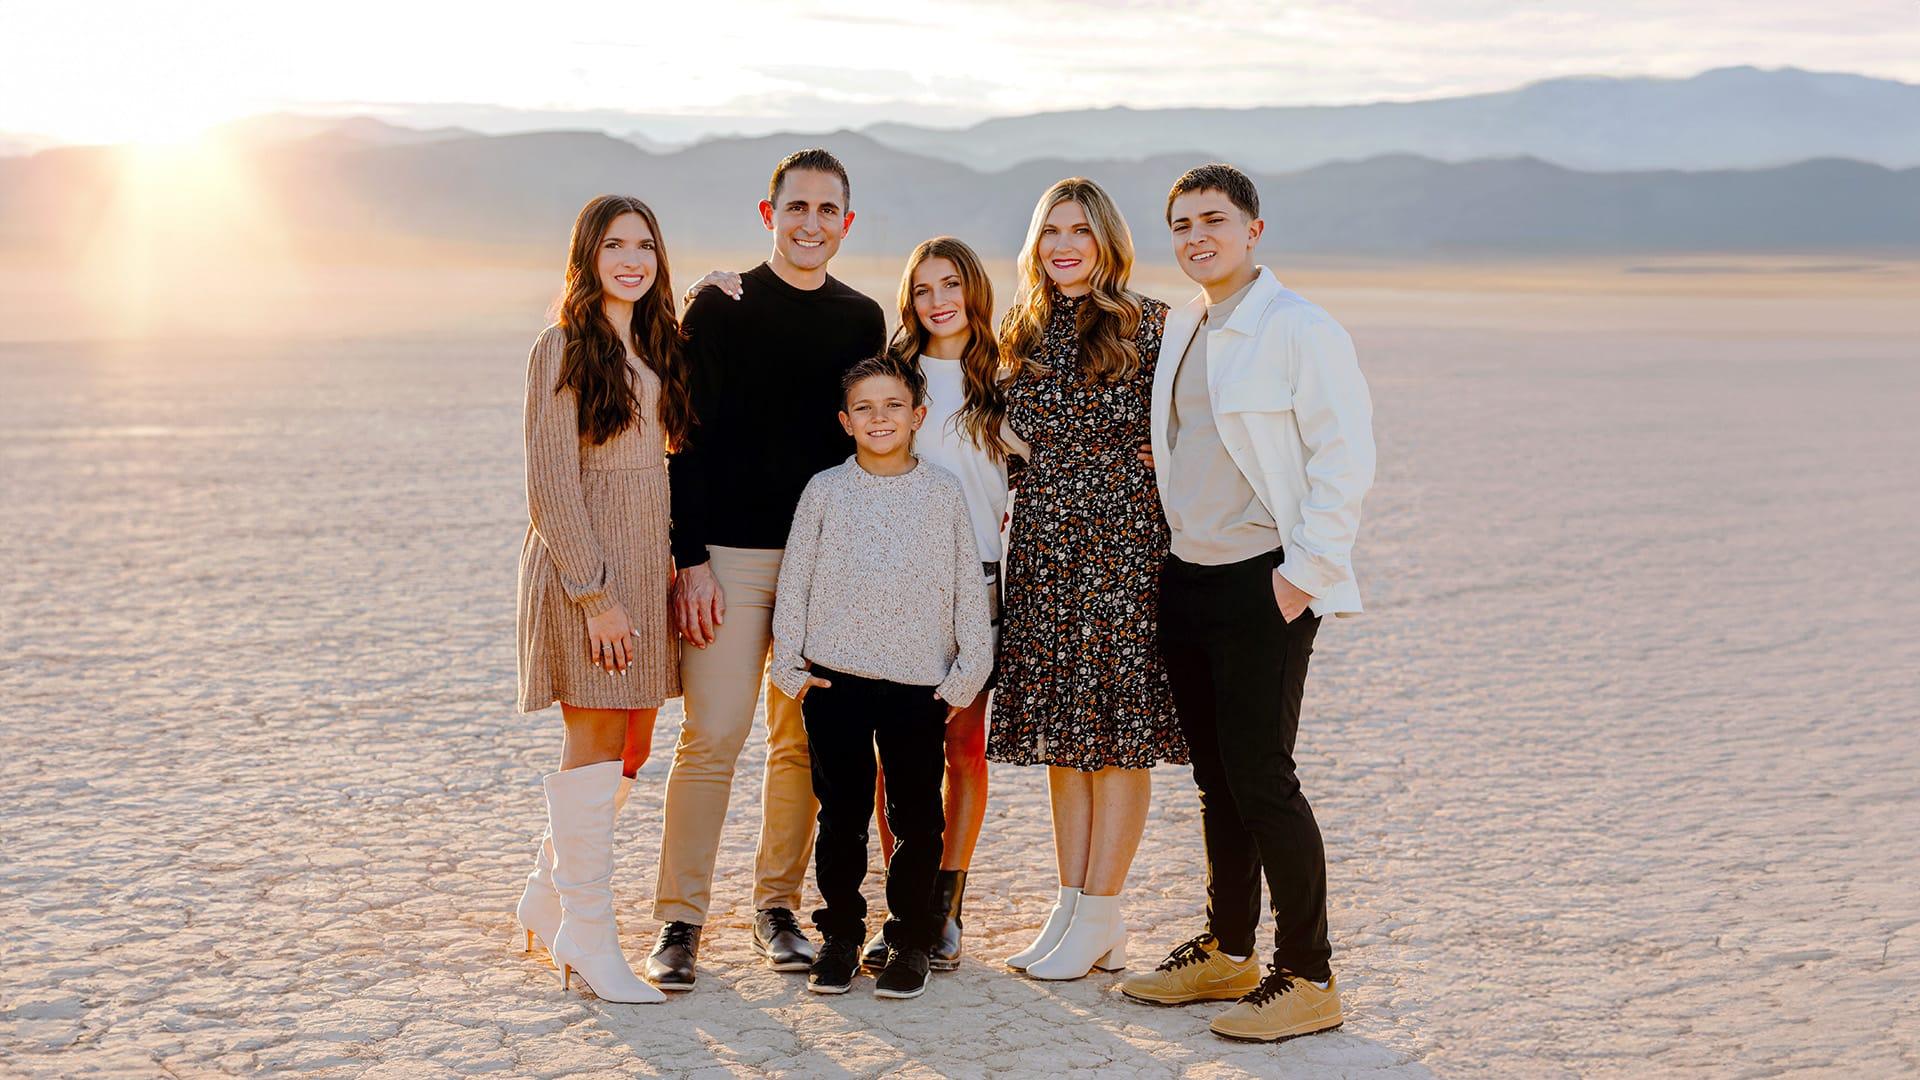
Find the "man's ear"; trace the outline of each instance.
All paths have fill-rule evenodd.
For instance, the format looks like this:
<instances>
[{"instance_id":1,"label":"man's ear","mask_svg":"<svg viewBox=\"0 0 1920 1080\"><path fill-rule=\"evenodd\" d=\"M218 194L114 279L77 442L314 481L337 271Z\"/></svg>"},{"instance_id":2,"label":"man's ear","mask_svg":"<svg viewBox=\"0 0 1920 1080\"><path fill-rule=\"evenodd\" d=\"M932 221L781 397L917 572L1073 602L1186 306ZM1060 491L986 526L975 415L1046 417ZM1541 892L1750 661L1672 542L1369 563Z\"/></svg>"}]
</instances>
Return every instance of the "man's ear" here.
<instances>
[{"instance_id":1,"label":"man's ear","mask_svg":"<svg viewBox=\"0 0 1920 1080\"><path fill-rule=\"evenodd\" d=\"M1263 234L1264 228L1264 219L1255 218L1250 223L1251 238L1253 245L1257 245Z\"/></svg>"},{"instance_id":2,"label":"man's ear","mask_svg":"<svg viewBox=\"0 0 1920 1080\"><path fill-rule=\"evenodd\" d=\"M774 229L773 217L774 205L770 200L762 200L759 204L759 211L764 227L770 231Z\"/></svg>"},{"instance_id":3,"label":"man's ear","mask_svg":"<svg viewBox=\"0 0 1920 1080\"><path fill-rule=\"evenodd\" d=\"M854 223L855 213L849 209L843 216L842 222L843 222L842 235L844 239Z\"/></svg>"}]
</instances>

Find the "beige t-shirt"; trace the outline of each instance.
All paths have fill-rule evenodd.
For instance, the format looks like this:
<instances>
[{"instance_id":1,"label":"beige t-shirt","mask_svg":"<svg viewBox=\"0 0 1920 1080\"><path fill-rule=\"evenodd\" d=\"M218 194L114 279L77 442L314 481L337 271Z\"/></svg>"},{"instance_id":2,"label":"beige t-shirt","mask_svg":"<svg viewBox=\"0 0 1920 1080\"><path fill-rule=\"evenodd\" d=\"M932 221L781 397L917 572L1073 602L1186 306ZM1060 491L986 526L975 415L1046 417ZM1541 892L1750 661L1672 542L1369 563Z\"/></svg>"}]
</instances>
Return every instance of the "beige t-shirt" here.
<instances>
[{"instance_id":1,"label":"beige t-shirt","mask_svg":"<svg viewBox=\"0 0 1920 1080\"><path fill-rule=\"evenodd\" d=\"M1283 544L1278 527L1222 444L1208 392L1206 342L1208 326L1224 323L1252 287L1250 283L1221 302L1208 307L1176 369L1168 426L1169 480L1163 501L1170 529L1172 553L1183 561L1203 565L1220 565L1242 561L1277 549Z\"/></svg>"}]
</instances>

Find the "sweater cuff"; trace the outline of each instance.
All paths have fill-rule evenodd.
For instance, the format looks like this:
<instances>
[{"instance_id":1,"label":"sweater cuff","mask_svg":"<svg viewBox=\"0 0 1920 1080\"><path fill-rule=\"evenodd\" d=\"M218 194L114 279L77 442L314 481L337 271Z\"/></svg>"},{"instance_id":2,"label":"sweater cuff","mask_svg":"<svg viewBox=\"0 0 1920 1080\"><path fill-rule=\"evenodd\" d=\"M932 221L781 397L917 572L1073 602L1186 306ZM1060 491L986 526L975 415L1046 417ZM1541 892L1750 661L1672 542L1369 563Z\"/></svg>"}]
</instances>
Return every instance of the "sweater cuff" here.
<instances>
[{"instance_id":1,"label":"sweater cuff","mask_svg":"<svg viewBox=\"0 0 1920 1080\"><path fill-rule=\"evenodd\" d=\"M672 547L672 556L677 570L684 570L708 563L711 559L706 544L683 544Z\"/></svg>"},{"instance_id":2,"label":"sweater cuff","mask_svg":"<svg viewBox=\"0 0 1920 1080\"><path fill-rule=\"evenodd\" d=\"M808 669L800 668L777 668L769 671L769 680L789 698L798 698L801 692L806 686L809 673Z\"/></svg>"},{"instance_id":3,"label":"sweater cuff","mask_svg":"<svg viewBox=\"0 0 1920 1080\"><path fill-rule=\"evenodd\" d=\"M583 595L575 601L582 610L586 617L592 618L608 611L617 604L608 590L602 589Z\"/></svg>"},{"instance_id":4,"label":"sweater cuff","mask_svg":"<svg viewBox=\"0 0 1920 1080\"><path fill-rule=\"evenodd\" d=\"M936 695L950 706L967 707L971 705L982 691L982 685L985 680L984 676L971 673L957 665L935 690Z\"/></svg>"}]
</instances>

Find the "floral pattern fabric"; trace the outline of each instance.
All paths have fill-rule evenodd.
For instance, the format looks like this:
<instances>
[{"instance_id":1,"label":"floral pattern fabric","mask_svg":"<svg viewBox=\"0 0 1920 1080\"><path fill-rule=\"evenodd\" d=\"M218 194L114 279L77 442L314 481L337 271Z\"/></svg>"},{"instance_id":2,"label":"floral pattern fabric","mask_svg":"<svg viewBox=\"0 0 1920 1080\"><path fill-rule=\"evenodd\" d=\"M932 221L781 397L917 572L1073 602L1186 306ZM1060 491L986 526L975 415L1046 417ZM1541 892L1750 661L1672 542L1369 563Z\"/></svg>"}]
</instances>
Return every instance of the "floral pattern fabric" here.
<instances>
[{"instance_id":1,"label":"floral pattern fabric","mask_svg":"<svg viewBox=\"0 0 1920 1080\"><path fill-rule=\"evenodd\" d=\"M1019 481L1010 526L989 759L1017 764L1048 764L1088 771L1111 766L1134 768L1188 761L1158 642L1158 579L1170 540L1152 469L1136 456L1149 437L1151 391L1168 307L1148 298L1134 340L1141 361L1135 377L1120 383L1089 384L1081 372L1075 320L1083 299L1055 295L1053 310L1037 356L1045 371L1024 370L1008 389L1007 423L1033 450Z\"/></svg>"}]
</instances>

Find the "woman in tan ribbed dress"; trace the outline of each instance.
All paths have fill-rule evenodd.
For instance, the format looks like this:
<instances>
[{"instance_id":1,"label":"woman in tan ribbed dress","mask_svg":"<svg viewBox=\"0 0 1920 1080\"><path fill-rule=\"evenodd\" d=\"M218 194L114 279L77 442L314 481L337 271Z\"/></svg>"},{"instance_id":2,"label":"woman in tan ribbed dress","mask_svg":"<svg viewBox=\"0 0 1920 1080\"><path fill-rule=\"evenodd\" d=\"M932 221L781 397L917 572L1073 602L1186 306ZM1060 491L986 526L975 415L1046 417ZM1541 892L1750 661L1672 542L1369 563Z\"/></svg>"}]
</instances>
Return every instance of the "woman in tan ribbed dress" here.
<instances>
[{"instance_id":1,"label":"woman in tan ribbed dress","mask_svg":"<svg viewBox=\"0 0 1920 1080\"><path fill-rule=\"evenodd\" d=\"M525 425L529 525L518 567L518 705L525 712L560 703L565 729L559 770L543 778L550 825L517 910L530 952L536 939L545 944L566 985L575 973L602 999L634 1003L663 1001L661 992L636 977L619 949L610 889L613 821L648 750L657 708L680 691L676 647L667 612L672 573L668 534L669 500L664 454L691 422L673 291L657 219L645 204L628 196L599 196L587 204L575 222L558 322L538 336L529 359Z\"/></svg>"}]
</instances>

